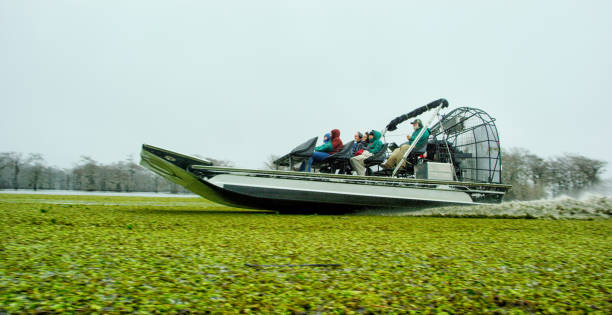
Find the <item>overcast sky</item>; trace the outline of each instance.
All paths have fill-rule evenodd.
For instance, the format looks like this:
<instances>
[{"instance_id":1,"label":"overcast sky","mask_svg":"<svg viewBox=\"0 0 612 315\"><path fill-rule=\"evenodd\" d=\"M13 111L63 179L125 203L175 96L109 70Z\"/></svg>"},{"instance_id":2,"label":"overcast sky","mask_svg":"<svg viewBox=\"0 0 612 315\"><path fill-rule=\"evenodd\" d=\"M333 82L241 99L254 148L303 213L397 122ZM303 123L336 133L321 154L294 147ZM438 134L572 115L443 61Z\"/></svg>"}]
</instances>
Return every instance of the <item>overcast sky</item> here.
<instances>
[{"instance_id":1,"label":"overcast sky","mask_svg":"<svg viewBox=\"0 0 612 315\"><path fill-rule=\"evenodd\" d=\"M481 108L497 119L502 148L521 147L545 157L574 152L612 163L612 34L612 1L255 1L48 1L0 0L0 151L41 152L49 164L69 168L85 154L105 164L125 159L130 153L137 159L141 144L146 143L184 153L231 160L239 166L259 168L270 154L282 155L306 139L339 127L346 142L356 130L381 129L393 118L442 96L454 107L469 106ZM404 124L394 134L403 136L411 126Z\"/></svg>"}]
</instances>

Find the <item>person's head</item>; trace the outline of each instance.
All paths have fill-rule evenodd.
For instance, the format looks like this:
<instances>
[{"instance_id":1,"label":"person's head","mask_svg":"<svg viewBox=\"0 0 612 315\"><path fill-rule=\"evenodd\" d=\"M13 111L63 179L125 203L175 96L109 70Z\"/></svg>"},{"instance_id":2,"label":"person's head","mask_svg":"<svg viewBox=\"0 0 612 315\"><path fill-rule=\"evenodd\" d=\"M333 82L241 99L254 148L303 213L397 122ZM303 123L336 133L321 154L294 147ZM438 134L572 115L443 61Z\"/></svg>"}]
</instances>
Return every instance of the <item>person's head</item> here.
<instances>
[{"instance_id":1,"label":"person's head","mask_svg":"<svg viewBox=\"0 0 612 315\"><path fill-rule=\"evenodd\" d=\"M332 139L339 138L340 136L340 130L338 129L335 129L331 130L331 137Z\"/></svg>"},{"instance_id":2,"label":"person's head","mask_svg":"<svg viewBox=\"0 0 612 315\"><path fill-rule=\"evenodd\" d=\"M368 135L368 138L370 142L374 139L374 135L371 131Z\"/></svg>"},{"instance_id":3,"label":"person's head","mask_svg":"<svg viewBox=\"0 0 612 315\"><path fill-rule=\"evenodd\" d=\"M365 132L362 138L362 141L367 142L369 139L369 132Z\"/></svg>"},{"instance_id":4,"label":"person's head","mask_svg":"<svg viewBox=\"0 0 612 315\"><path fill-rule=\"evenodd\" d=\"M355 141L357 142L362 141L363 137L363 134L360 132L356 132L354 136Z\"/></svg>"},{"instance_id":5,"label":"person's head","mask_svg":"<svg viewBox=\"0 0 612 315\"><path fill-rule=\"evenodd\" d=\"M381 135L381 133L379 131L373 130L369 133L371 141L370 139L370 142L372 142L380 139Z\"/></svg>"},{"instance_id":6,"label":"person's head","mask_svg":"<svg viewBox=\"0 0 612 315\"><path fill-rule=\"evenodd\" d=\"M326 133L323 138L323 142L328 142L331 138L330 134L328 133Z\"/></svg>"},{"instance_id":7,"label":"person's head","mask_svg":"<svg viewBox=\"0 0 612 315\"><path fill-rule=\"evenodd\" d=\"M416 130L422 127L423 127L422 121L419 119L416 119L410 123L412 124L414 129Z\"/></svg>"}]
</instances>

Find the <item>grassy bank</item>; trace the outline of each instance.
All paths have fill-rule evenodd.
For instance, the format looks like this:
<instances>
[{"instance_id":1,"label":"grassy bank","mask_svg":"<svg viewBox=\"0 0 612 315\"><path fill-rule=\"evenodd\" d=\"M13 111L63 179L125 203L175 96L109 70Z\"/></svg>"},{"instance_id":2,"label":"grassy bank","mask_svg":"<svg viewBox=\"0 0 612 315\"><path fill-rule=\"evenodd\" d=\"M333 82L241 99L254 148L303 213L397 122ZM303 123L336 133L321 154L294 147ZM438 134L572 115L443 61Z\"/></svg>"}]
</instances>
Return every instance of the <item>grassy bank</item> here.
<instances>
[{"instance_id":1,"label":"grassy bank","mask_svg":"<svg viewBox=\"0 0 612 315\"><path fill-rule=\"evenodd\" d=\"M505 312L607 312L611 311L612 221L433 218L420 217L279 215L228 208L208 203L198 198L155 198L133 197L0 195L0 312L73 311L110 313L139 311L206 312L385 312ZM326 266L311 266L307 264L330 264Z\"/></svg>"}]
</instances>

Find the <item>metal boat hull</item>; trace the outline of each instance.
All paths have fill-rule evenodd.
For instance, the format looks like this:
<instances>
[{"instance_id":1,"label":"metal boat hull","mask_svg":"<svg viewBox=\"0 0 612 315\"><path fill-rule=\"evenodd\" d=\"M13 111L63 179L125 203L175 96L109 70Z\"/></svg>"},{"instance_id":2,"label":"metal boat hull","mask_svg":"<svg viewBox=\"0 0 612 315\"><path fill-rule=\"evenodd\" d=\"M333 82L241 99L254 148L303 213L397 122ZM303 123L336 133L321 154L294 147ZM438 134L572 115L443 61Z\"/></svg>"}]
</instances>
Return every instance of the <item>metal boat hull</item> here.
<instances>
[{"instance_id":1,"label":"metal boat hull","mask_svg":"<svg viewBox=\"0 0 612 315\"><path fill-rule=\"evenodd\" d=\"M250 208L285 210L307 210L318 211L328 209L342 210L360 208L418 207L426 205L455 204L472 204L482 202L499 202L508 186L470 183L432 181L376 177L354 176L313 173L253 170L218 167L212 166L209 162L143 144L141 155L141 165L171 181L211 201L225 205Z\"/></svg>"}]
</instances>

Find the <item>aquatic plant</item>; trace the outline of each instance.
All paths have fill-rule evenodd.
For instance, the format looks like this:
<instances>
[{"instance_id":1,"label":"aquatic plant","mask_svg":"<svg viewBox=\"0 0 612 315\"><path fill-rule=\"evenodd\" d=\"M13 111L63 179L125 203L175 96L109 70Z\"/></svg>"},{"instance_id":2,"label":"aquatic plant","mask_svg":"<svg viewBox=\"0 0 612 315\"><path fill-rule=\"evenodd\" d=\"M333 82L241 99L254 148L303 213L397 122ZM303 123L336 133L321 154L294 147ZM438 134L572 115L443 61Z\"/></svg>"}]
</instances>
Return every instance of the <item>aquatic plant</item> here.
<instances>
[{"instance_id":1,"label":"aquatic plant","mask_svg":"<svg viewBox=\"0 0 612 315\"><path fill-rule=\"evenodd\" d=\"M285 215L228 208L208 203L198 198L170 198L0 195L0 313L70 312L127 313L143 312L320 313L460 313L473 312L506 313L608 313L611 308L612 221L436 218L420 217Z\"/></svg>"}]
</instances>

